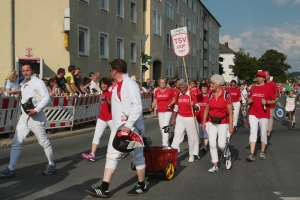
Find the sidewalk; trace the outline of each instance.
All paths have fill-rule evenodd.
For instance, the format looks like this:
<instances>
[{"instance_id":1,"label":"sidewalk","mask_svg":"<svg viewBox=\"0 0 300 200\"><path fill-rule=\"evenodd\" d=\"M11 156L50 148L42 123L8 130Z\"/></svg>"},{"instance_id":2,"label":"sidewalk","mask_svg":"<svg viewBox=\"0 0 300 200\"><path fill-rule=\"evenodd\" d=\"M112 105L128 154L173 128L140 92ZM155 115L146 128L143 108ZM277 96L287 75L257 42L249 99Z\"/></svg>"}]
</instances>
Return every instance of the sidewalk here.
<instances>
[{"instance_id":1,"label":"sidewalk","mask_svg":"<svg viewBox=\"0 0 300 200\"><path fill-rule=\"evenodd\" d=\"M47 138L48 136L49 140L53 140L62 138L69 137L82 134L90 133L95 131L95 124L89 124L84 128L73 128L73 131L66 130L63 128L59 129L59 130L57 133L53 134L47 134ZM11 148L13 137L13 135L11 134L9 139L4 137L1 137L1 133L0 136L0 149L2 149ZM24 145L36 143L38 143L37 139L35 135L34 135L27 137L23 144ZM144 115L144 120L147 119L152 118L152 114L151 113L147 113L145 114Z\"/></svg>"}]
</instances>

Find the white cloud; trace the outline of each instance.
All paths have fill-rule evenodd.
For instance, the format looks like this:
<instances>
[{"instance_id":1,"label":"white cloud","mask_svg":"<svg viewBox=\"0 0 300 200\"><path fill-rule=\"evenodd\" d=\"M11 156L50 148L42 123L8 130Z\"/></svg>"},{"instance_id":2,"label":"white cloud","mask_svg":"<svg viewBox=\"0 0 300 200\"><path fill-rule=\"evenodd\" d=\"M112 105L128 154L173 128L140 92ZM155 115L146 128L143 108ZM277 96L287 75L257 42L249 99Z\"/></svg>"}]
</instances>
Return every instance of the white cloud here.
<instances>
[{"instance_id":1,"label":"white cloud","mask_svg":"<svg viewBox=\"0 0 300 200\"><path fill-rule=\"evenodd\" d=\"M225 42L229 42L229 47L237 52L241 48L245 49L245 51L250 53L250 55L259 58L265 51L270 49L274 49L278 51L287 55L287 62L292 66L294 71L298 69L299 65L296 61L300 61L300 29L299 25L291 24L287 23L283 23L281 27L251 27L246 31L233 38L229 35L220 35L220 43L224 44Z\"/></svg>"},{"instance_id":2,"label":"white cloud","mask_svg":"<svg viewBox=\"0 0 300 200\"><path fill-rule=\"evenodd\" d=\"M300 5L300 0L294 0L294 4L299 5Z\"/></svg>"},{"instance_id":3,"label":"white cloud","mask_svg":"<svg viewBox=\"0 0 300 200\"><path fill-rule=\"evenodd\" d=\"M283 5L287 4L290 0L271 0L274 2L278 5ZM296 1L298 0L294 0Z\"/></svg>"}]
</instances>

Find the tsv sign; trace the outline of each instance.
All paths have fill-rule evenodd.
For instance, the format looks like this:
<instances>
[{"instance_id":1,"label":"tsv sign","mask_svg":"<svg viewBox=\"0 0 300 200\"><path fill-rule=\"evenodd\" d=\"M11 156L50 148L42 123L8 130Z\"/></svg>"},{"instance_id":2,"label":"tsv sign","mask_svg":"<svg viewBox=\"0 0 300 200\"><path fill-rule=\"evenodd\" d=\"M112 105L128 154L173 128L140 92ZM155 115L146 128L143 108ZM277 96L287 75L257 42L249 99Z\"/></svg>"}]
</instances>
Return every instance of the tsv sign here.
<instances>
[{"instance_id":1,"label":"tsv sign","mask_svg":"<svg viewBox=\"0 0 300 200\"><path fill-rule=\"evenodd\" d=\"M180 28L171 30L171 34L173 47L174 53L179 57L183 57L189 54L190 48L190 44L189 44L187 28L185 27Z\"/></svg>"}]
</instances>

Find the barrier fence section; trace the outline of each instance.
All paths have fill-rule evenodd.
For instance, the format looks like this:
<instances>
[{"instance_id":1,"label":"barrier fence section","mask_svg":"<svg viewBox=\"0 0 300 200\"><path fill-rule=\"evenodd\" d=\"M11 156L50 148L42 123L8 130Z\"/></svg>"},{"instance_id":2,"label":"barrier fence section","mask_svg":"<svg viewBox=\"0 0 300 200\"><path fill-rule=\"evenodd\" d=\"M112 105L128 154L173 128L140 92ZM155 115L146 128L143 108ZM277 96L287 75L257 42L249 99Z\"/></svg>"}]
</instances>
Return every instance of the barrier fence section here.
<instances>
[{"instance_id":1,"label":"barrier fence section","mask_svg":"<svg viewBox=\"0 0 300 200\"><path fill-rule=\"evenodd\" d=\"M45 128L48 129L53 129L65 127L73 127L74 116L75 112L75 108L74 106L76 101L76 97L71 97L73 96L68 97L71 99L67 100L64 96L54 96L56 97L51 97L51 100L47 107L44 108L44 112L46 116L46 123Z\"/></svg>"},{"instance_id":2,"label":"barrier fence section","mask_svg":"<svg viewBox=\"0 0 300 200\"><path fill-rule=\"evenodd\" d=\"M44 108L44 112L46 116L46 120L45 129L54 129L66 127L73 127L74 125L88 122L92 121L96 121L99 114L100 108L100 95L92 95L90 96L82 96L74 97L70 96L68 101L64 96L59 96L51 97L51 100L47 107ZM20 107L19 100L15 100L14 96L0 96L0 134L14 132L20 115ZM152 98L151 94L141 94L143 112L149 111L149 106L151 102Z\"/></svg>"},{"instance_id":3,"label":"barrier fence section","mask_svg":"<svg viewBox=\"0 0 300 200\"><path fill-rule=\"evenodd\" d=\"M20 111L19 100L14 100L16 99L12 96L0 96L0 134L9 133L14 131L18 122L19 114L20 116Z\"/></svg>"},{"instance_id":4,"label":"barrier fence section","mask_svg":"<svg viewBox=\"0 0 300 200\"><path fill-rule=\"evenodd\" d=\"M143 112L148 112L149 110L150 105L152 101L152 94L150 93L143 93L145 94L141 94L142 104Z\"/></svg>"},{"instance_id":5,"label":"barrier fence section","mask_svg":"<svg viewBox=\"0 0 300 200\"><path fill-rule=\"evenodd\" d=\"M88 122L92 121L96 121L99 114L100 108L100 95L92 95L90 96L86 96L78 97L75 106L75 113L74 124L79 124Z\"/></svg>"}]
</instances>

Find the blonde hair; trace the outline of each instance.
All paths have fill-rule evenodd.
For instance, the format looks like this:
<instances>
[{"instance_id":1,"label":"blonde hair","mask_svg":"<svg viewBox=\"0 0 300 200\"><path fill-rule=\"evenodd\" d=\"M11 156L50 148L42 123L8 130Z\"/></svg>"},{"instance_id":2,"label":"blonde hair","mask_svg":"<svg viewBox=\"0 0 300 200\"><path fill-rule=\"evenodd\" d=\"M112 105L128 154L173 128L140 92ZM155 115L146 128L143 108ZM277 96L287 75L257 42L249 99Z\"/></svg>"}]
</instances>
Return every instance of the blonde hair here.
<instances>
[{"instance_id":1,"label":"blonde hair","mask_svg":"<svg viewBox=\"0 0 300 200\"><path fill-rule=\"evenodd\" d=\"M7 81L8 80L11 82L15 82L17 79L16 75L17 76L18 76L18 72L14 70L13 69L7 77Z\"/></svg>"},{"instance_id":2,"label":"blonde hair","mask_svg":"<svg viewBox=\"0 0 300 200\"><path fill-rule=\"evenodd\" d=\"M167 80L165 78L161 77L158 79L158 82L159 84L162 79L166 84L167 82Z\"/></svg>"}]
</instances>

